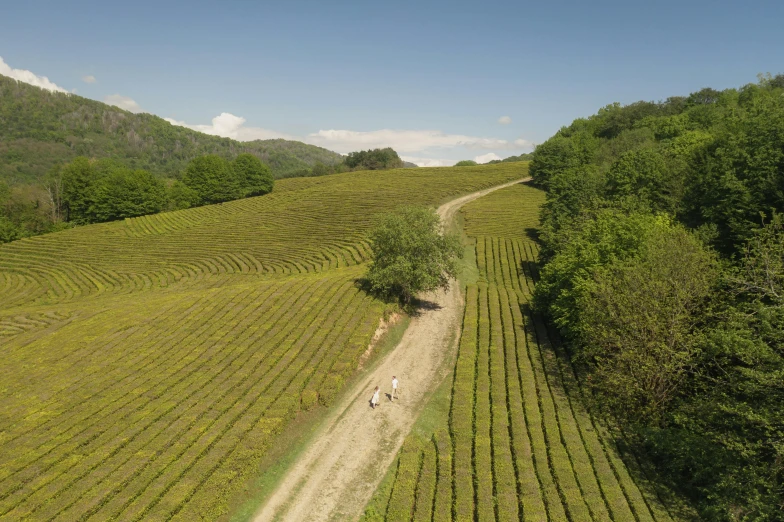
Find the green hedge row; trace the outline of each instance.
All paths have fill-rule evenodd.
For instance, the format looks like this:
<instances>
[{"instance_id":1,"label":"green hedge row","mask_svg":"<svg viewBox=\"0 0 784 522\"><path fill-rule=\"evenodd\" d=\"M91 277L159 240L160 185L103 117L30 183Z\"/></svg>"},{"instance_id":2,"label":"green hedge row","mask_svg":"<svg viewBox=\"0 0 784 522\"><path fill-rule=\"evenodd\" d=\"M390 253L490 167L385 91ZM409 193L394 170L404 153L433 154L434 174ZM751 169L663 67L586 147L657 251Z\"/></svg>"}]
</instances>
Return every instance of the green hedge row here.
<instances>
[{"instance_id":1,"label":"green hedge row","mask_svg":"<svg viewBox=\"0 0 784 522\"><path fill-rule=\"evenodd\" d=\"M453 514L455 522L474 522L474 512L473 456L474 422L474 393L476 366L478 288L472 285L467 287L462 333L455 370L450 417L450 427L454 449L453 455L454 477L454 499Z\"/></svg>"}]
</instances>

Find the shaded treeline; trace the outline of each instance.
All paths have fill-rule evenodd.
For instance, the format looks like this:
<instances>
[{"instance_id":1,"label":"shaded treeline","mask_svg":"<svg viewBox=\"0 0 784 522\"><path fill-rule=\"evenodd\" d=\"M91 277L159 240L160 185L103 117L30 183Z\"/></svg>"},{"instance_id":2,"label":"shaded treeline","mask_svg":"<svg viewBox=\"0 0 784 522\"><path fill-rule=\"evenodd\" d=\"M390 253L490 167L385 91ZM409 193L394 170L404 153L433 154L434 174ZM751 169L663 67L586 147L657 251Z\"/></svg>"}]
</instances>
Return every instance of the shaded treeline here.
<instances>
[{"instance_id":1,"label":"shaded treeline","mask_svg":"<svg viewBox=\"0 0 784 522\"><path fill-rule=\"evenodd\" d=\"M548 191L542 214L543 265L535 302L560 330L599 410L609 413L653 472L688 497L707 520L784 520L784 219L784 75L767 76L741 88L718 91L707 88L685 97L605 107L593 116L576 120L535 149L530 169L535 181Z\"/></svg>"}]
</instances>

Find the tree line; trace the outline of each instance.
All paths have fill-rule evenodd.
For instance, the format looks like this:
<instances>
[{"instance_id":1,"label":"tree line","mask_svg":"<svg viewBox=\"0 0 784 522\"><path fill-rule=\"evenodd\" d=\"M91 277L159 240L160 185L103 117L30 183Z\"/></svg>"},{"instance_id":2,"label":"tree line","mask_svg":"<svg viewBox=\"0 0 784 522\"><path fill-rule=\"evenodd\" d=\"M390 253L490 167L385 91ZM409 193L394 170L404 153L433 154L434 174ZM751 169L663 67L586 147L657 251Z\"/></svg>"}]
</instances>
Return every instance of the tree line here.
<instances>
[{"instance_id":1,"label":"tree line","mask_svg":"<svg viewBox=\"0 0 784 522\"><path fill-rule=\"evenodd\" d=\"M608 105L591 117L577 119L534 150L530 170L535 182L548 191L541 217L542 267L534 304L560 331L596 410L611 415L644 463L666 483L689 499L705 520L784 520L784 203L784 75L766 75L756 83L722 91L706 88L685 97L671 97L664 101Z\"/></svg>"},{"instance_id":2,"label":"tree line","mask_svg":"<svg viewBox=\"0 0 784 522\"><path fill-rule=\"evenodd\" d=\"M204 155L191 160L179 180L164 180L143 169L132 169L112 159L93 160L79 156L71 162L53 169L42 185L42 192L34 194L24 190L19 192L0 181L0 242L7 242L27 236L59 230L76 225L103 222L221 202L269 193L274 188L274 179L268 166L252 154L240 154L231 162L218 155Z\"/></svg>"},{"instance_id":3,"label":"tree line","mask_svg":"<svg viewBox=\"0 0 784 522\"><path fill-rule=\"evenodd\" d=\"M517 156L512 156L502 159L491 160L486 163L488 164L494 164L510 162L530 161L532 157L532 153L523 153ZM458 167L467 166L476 166L479 164L474 160L462 160L457 162L454 166Z\"/></svg>"},{"instance_id":4,"label":"tree line","mask_svg":"<svg viewBox=\"0 0 784 522\"><path fill-rule=\"evenodd\" d=\"M282 177L302 177L319 176L337 173L365 170L381 170L410 167L416 167L416 165L407 163L402 160L394 149L388 147L351 152L343 158L343 161L327 165L318 161L312 168L305 168L294 171L289 175Z\"/></svg>"},{"instance_id":5,"label":"tree line","mask_svg":"<svg viewBox=\"0 0 784 522\"><path fill-rule=\"evenodd\" d=\"M227 201L269 193L274 188L274 178L270 168L253 154L241 153L231 162L221 155L210 154L194 157L174 179L160 178L147 170L132 168L115 159L93 159L81 156L66 164L55 166L39 184L9 185L0 180L0 243L40 234L57 231L71 226L109 221ZM404 163L392 148L353 152L347 155L342 162L332 165L317 162L312 168L293 172L296 176L317 176L359 170L377 170L403 167Z\"/></svg>"}]
</instances>

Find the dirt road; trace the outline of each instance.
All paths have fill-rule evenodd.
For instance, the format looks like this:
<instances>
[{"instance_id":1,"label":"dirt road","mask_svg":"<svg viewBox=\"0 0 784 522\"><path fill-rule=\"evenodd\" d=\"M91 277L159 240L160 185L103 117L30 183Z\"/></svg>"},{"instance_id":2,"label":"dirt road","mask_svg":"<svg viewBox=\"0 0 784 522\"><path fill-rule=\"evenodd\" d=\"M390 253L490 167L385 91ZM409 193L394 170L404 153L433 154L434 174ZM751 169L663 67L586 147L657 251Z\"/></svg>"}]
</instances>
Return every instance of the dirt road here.
<instances>
[{"instance_id":1,"label":"dirt road","mask_svg":"<svg viewBox=\"0 0 784 522\"><path fill-rule=\"evenodd\" d=\"M431 393L449 372L444 362L456 347L464 298L454 282L447 292L435 292L424 298L434 305L412 320L401 341L369 375L350 390L323 423L314 439L295 462L255 517L255 522L284 521L300 522L305 521L356 520L361 514ZM443 223L450 223L461 206L490 192L520 182L519 180L458 198L441 206L438 211ZM391 379L394 374L400 379L401 399L390 402L384 394L391 392ZM380 406L374 410L368 405L373 389L378 384L383 392Z\"/></svg>"}]
</instances>

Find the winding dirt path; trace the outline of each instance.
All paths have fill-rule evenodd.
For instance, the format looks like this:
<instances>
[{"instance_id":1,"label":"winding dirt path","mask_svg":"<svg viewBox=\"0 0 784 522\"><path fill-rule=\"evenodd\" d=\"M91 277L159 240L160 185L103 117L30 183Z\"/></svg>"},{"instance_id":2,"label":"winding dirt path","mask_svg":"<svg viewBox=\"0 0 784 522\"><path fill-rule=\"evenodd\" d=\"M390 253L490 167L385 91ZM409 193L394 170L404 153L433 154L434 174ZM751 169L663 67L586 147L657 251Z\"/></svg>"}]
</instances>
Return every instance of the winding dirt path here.
<instances>
[{"instance_id":1,"label":"winding dirt path","mask_svg":"<svg viewBox=\"0 0 784 522\"><path fill-rule=\"evenodd\" d=\"M424 298L434 305L412 320L401 341L368 376L348 391L319 428L316 436L291 467L255 517L254 522L284 521L299 522L306 521L357 520L395 456L429 397L450 371L444 363L456 347L463 306L463 296L454 282L447 292L434 292ZM458 198L439 207L438 211L443 223L451 223L461 206L493 191L525 180L518 180ZM400 399L390 403L384 394L390 392L392 374L400 380ZM369 400L376 385L383 391L381 405L374 410L369 407Z\"/></svg>"}]
</instances>

